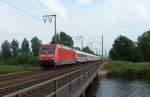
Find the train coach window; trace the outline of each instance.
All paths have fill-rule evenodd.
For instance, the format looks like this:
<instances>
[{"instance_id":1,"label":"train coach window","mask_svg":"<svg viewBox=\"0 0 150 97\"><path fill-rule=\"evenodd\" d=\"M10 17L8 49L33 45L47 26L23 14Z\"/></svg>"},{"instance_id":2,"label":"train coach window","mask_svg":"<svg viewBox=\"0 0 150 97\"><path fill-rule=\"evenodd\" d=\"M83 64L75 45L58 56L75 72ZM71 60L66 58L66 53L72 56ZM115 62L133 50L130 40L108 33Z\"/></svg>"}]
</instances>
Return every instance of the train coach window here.
<instances>
[{"instance_id":1,"label":"train coach window","mask_svg":"<svg viewBox=\"0 0 150 97\"><path fill-rule=\"evenodd\" d=\"M55 48L42 48L41 47L40 52L47 52L51 53L55 52Z\"/></svg>"},{"instance_id":2,"label":"train coach window","mask_svg":"<svg viewBox=\"0 0 150 97\"><path fill-rule=\"evenodd\" d=\"M87 55L82 54L78 53L77 56L80 57L87 57Z\"/></svg>"}]
</instances>

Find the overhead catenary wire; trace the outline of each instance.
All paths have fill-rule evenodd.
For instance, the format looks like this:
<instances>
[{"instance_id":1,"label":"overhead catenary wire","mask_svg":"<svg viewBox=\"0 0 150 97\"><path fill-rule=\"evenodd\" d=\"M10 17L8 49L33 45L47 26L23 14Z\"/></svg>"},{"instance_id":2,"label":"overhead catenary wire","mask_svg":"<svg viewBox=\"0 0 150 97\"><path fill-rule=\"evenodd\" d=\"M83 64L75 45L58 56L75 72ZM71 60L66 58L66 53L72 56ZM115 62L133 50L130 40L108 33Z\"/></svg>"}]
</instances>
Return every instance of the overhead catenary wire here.
<instances>
[{"instance_id":1,"label":"overhead catenary wire","mask_svg":"<svg viewBox=\"0 0 150 97\"><path fill-rule=\"evenodd\" d=\"M63 21L62 25L63 25L65 24L63 23L67 24L67 26L70 26L66 28L69 29L67 28L71 29L76 30L74 31L79 33L77 34L80 34L85 31L82 31L80 27L76 28L75 26L77 26L77 23L74 27L73 23L74 23L69 15L67 17L68 20L72 22L70 23L69 21L69 23L63 19L59 17L59 14L58 16L58 20L59 19ZM54 14L57 14L57 13L51 10ZM43 4L41 5L45 7ZM60 8L59 8L60 10L62 9ZM89 36L88 36L89 38L91 37ZM94 39L93 37L92 41ZM60 21L60 23L61 23L61 22ZM65 26L64 26L64 27L65 27Z\"/></svg>"},{"instance_id":2,"label":"overhead catenary wire","mask_svg":"<svg viewBox=\"0 0 150 97\"><path fill-rule=\"evenodd\" d=\"M15 16L22 21L27 22L28 20L28 25L31 25L35 27L36 28L41 27L41 22L36 19L35 20L35 16L33 16L29 13L22 9L21 9L14 5L6 1L4 2L1 1L2 4L3 2L2 6L0 6L1 8L4 4L5 6L4 7L10 10L9 13L12 13L10 14ZM20 13L23 15L25 16L21 16ZM32 22L31 20L32 18ZM21 18L22 17L24 18Z\"/></svg>"},{"instance_id":3,"label":"overhead catenary wire","mask_svg":"<svg viewBox=\"0 0 150 97\"><path fill-rule=\"evenodd\" d=\"M74 33L78 35L85 32L86 31L81 30L81 29L76 23L75 25L75 21L74 23L72 19L70 16L67 16L67 20L68 19L67 21L65 20L58 16L58 19L64 22L60 22L59 21L60 25L58 23L57 29L60 28L58 29L67 28L64 30L68 30L68 27L71 31L68 32L74 31L73 30L77 33ZM29 18L33 18L33 19L37 16L32 15L28 12L22 9L21 9L14 5L11 5L16 9L15 12L16 10L20 12ZM31 24L36 27L38 26L38 27L41 25L32 22L30 21L28 21L32 23ZM92 36L86 35L90 40ZM24 21L28 20L25 18L24 18L23 17ZM92 40L92 41L96 41L93 37ZM6 3L11 4L9 2ZM86 32L88 32L87 30ZM69 20L69 23L68 21Z\"/></svg>"}]
</instances>

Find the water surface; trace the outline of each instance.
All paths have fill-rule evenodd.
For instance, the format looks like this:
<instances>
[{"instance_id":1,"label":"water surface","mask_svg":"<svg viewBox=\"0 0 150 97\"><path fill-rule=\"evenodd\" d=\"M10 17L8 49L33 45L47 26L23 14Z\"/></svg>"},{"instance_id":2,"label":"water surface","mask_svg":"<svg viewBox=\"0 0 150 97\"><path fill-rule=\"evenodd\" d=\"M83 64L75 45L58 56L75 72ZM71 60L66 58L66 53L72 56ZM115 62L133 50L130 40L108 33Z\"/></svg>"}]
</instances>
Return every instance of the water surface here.
<instances>
[{"instance_id":1,"label":"water surface","mask_svg":"<svg viewBox=\"0 0 150 97\"><path fill-rule=\"evenodd\" d=\"M97 83L96 87L89 91L88 92L86 96L87 97L150 97L150 81L138 80L133 80L117 79L109 79L111 78L107 79L106 78L104 79L100 79Z\"/></svg>"}]
</instances>

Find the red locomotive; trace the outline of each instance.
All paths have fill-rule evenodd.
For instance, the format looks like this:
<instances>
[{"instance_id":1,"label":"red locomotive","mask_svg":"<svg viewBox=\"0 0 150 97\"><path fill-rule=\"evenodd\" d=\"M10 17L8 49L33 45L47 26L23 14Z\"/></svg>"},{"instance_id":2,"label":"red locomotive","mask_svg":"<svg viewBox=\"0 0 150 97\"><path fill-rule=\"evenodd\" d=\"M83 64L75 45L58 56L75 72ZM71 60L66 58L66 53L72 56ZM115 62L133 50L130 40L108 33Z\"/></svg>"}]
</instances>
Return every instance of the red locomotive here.
<instances>
[{"instance_id":1,"label":"red locomotive","mask_svg":"<svg viewBox=\"0 0 150 97\"><path fill-rule=\"evenodd\" d=\"M62 65L67 64L71 64L79 62L95 61L97 61L101 59L99 58L101 57L97 56L83 52L67 47L59 44L47 44L43 45L40 47L39 58L40 63L43 68L47 69L51 67L52 66Z\"/></svg>"}]
</instances>

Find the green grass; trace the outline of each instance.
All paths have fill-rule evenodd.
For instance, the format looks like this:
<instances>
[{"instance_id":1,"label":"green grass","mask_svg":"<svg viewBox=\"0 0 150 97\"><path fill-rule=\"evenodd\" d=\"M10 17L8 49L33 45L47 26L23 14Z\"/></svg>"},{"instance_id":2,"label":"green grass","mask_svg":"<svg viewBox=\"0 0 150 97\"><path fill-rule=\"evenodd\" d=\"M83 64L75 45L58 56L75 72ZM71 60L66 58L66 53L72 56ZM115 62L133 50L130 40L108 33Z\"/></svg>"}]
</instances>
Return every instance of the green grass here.
<instances>
[{"instance_id":1,"label":"green grass","mask_svg":"<svg viewBox=\"0 0 150 97\"><path fill-rule=\"evenodd\" d=\"M113 77L129 78L143 78L150 79L150 63L143 62L141 63L135 63L123 61L109 61L106 68L107 68L108 72L108 76Z\"/></svg>"},{"instance_id":2,"label":"green grass","mask_svg":"<svg viewBox=\"0 0 150 97\"><path fill-rule=\"evenodd\" d=\"M32 66L26 65L28 66L24 65L19 65L21 66L17 65L0 65L0 74L13 73L26 71L30 71L39 69L40 68L36 66Z\"/></svg>"}]
</instances>

